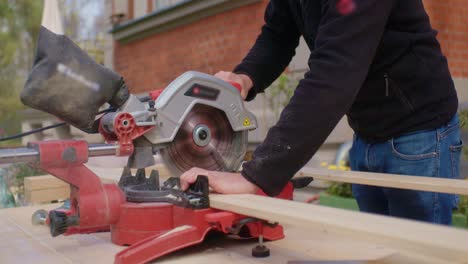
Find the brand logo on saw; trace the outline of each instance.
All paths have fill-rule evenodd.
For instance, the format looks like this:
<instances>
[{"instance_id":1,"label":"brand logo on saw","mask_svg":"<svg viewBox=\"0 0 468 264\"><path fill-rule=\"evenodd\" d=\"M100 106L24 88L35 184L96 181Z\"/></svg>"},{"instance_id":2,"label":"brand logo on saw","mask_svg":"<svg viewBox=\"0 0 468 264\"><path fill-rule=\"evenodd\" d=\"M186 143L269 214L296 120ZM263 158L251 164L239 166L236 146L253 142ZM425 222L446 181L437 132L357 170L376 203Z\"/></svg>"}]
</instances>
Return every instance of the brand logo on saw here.
<instances>
[{"instance_id":1,"label":"brand logo on saw","mask_svg":"<svg viewBox=\"0 0 468 264\"><path fill-rule=\"evenodd\" d=\"M79 74L75 72L70 68L60 63L57 66L57 71L74 80L96 91L99 91L100 87L100 85L99 84L87 79L82 75Z\"/></svg>"},{"instance_id":2,"label":"brand logo on saw","mask_svg":"<svg viewBox=\"0 0 468 264\"><path fill-rule=\"evenodd\" d=\"M201 85L197 84L193 84L187 91L184 95L208 100L212 100L214 101L217 99L220 92L219 90Z\"/></svg>"}]
</instances>

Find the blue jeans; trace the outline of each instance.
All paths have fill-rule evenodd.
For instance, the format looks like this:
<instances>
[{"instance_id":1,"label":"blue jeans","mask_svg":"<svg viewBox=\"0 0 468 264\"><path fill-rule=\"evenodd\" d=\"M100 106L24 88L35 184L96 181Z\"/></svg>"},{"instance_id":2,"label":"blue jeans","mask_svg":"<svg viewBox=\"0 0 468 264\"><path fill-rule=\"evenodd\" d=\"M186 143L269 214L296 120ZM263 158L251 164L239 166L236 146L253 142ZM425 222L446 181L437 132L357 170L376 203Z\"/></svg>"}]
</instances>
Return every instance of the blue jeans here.
<instances>
[{"instance_id":1,"label":"blue jeans","mask_svg":"<svg viewBox=\"0 0 468 264\"><path fill-rule=\"evenodd\" d=\"M448 124L437 129L420 131L406 134L383 143L369 144L357 136L354 137L353 147L350 151L350 164L353 171L359 171L423 176L447 178L459 178L459 168L462 145L457 114ZM361 211L366 212L405 218L441 224L450 225L452 218L452 211L457 205L459 196L450 194L388 188L354 184L352 190Z\"/></svg>"}]
</instances>

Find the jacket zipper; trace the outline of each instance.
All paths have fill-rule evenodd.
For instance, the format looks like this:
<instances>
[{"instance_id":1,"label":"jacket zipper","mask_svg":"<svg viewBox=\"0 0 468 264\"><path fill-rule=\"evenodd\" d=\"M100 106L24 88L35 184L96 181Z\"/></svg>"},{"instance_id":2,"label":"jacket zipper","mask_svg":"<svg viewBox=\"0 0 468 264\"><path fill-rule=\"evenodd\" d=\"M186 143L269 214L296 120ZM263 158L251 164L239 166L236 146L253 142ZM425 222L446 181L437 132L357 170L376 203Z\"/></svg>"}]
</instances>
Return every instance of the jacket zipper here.
<instances>
[{"instance_id":1,"label":"jacket zipper","mask_svg":"<svg viewBox=\"0 0 468 264\"><path fill-rule=\"evenodd\" d=\"M393 83L392 87L392 91L397 94L396 95L401 102L408 107L410 111L414 111L414 107L413 106L409 101L408 99L399 88L397 85L395 85L393 81L388 74L389 73L385 73L384 76L385 81L386 97L390 96L389 95L390 83L391 81Z\"/></svg>"},{"instance_id":2,"label":"jacket zipper","mask_svg":"<svg viewBox=\"0 0 468 264\"><path fill-rule=\"evenodd\" d=\"M385 84L385 96L388 97L389 95L389 77L387 73L384 74Z\"/></svg>"}]
</instances>

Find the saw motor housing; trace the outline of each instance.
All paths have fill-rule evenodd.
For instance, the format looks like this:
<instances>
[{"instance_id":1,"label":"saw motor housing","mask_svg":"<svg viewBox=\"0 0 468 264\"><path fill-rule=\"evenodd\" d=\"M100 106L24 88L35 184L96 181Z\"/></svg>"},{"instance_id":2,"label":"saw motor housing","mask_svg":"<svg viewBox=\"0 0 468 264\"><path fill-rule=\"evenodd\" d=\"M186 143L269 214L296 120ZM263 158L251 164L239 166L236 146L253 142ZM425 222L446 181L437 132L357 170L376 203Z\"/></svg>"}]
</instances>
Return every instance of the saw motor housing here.
<instances>
[{"instance_id":1,"label":"saw motor housing","mask_svg":"<svg viewBox=\"0 0 468 264\"><path fill-rule=\"evenodd\" d=\"M220 164L211 168L203 165L199 166L215 170L234 171L238 169L244 157L247 146L247 131L257 128L257 121L254 115L245 108L238 88L231 84L210 75L194 71L190 71L183 74L172 82L161 92L156 91L152 92L146 98L140 98L134 95L130 95L127 101L115 112L105 114L101 119L99 130L108 142L116 142L119 146L117 154L123 156L130 155L129 164L131 168L142 168L154 165L153 153L161 153L166 164L174 174L179 174L191 166L197 166L196 160L203 154L195 155L197 153L208 153L208 159L215 160L217 155ZM188 131L184 131L187 139L180 144L191 144L189 149L180 153L168 153L172 143L177 145L177 135L182 126ZM228 137L229 142L222 152L215 155L209 154L221 148L219 142L214 139L222 132L232 137ZM174 166L175 155L183 155L188 152L196 152L191 156L185 157L184 166ZM212 124L215 128L210 127L209 123L212 123L216 113L224 115L224 119L220 116L218 122ZM223 132L218 125L223 122L229 124L222 127ZM196 116L200 114L205 116L200 120ZM219 144L210 144L211 140ZM193 165L189 160L194 159ZM187 120L190 116L192 120Z\"/></svg>"}]
</instances>

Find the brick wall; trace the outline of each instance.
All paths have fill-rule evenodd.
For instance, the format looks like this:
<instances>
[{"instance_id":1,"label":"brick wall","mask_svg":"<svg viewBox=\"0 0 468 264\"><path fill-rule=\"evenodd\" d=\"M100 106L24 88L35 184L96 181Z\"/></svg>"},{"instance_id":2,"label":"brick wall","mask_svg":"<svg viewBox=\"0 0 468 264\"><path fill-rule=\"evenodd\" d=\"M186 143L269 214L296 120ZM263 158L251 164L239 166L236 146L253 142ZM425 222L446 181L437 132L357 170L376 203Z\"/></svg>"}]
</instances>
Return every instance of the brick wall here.
<instances>
[{"instance_id":1,"label":"brick wall","mask_svg":"<svg viewBox=\"0 0 468 264\"><path fill-rule=\"evenodd\" d=\"M263 16L267 1L245 6L209 17L192 24L181 27L126 44L115 43L114 68L125 77L133 92L140 92L163 87L185 71L194 70L212 74L222 69L231 70L243 57L252 45L258 34L263 23Z\"/></svg>"},{"instance_id":2,"label":"brick wall","mask_svg":"<svg viewBox=\"0 0 468 264\"><path fill-rule=\"evenodd\" d=\"M438 39L440 40L444 52L448 59L451 71L455 78L468 78L468 0L424 0L425 7L430 16L433 27L439 31Z\"/></svg>"},{"instance_id":3,"label":"brick wall","mask_svg":"<svg viewBox=\"0 0 468 264\"><path fill-rule=\"evenodd\" d=\"M268 1L264 0L263 2L246 6L203 19L197 22L126 44L115 43L114 64L115 69L123 75L134 92L140 92L163 87L183 72L189 70L196 70L208 73L214 73L220 69L230 70L239 62L251 46L258 34L263 21L264 10ZM455 78L468 78L468 0L423 0L433 25L439 32L438 38L441 42L444 52L448 57L452 73Z\"/></svg>"}]
</instances>

